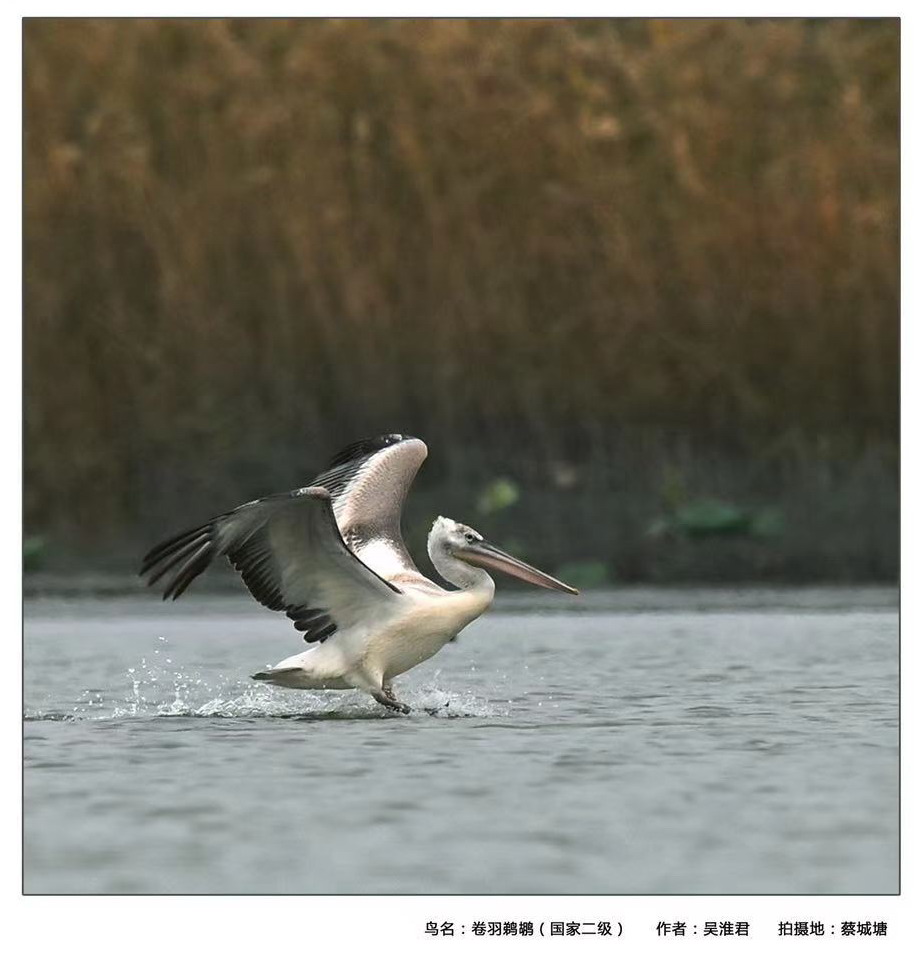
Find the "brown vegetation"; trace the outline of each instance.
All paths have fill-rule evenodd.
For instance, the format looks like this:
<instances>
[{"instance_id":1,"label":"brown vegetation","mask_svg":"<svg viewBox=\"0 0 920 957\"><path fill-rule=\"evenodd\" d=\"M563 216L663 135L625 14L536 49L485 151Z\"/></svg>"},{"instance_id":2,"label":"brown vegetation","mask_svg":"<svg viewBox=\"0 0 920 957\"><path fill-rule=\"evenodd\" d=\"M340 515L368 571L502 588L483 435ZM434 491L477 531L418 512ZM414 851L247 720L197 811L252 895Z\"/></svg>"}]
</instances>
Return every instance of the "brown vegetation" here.
<instances>
[{"instance_id":1,"label":"brown vegetation","mask_svg":"<svg viewBox=\"0 0 920 957\"><path fill-rule=\"evenodd\" d=\"M30 20L25 23L26 187L26 511L28 527L67 538L76 550L133 539L249 495L296 483L336 447L367 432L400 430L424 436L433 448L430 482L457 485L510 471L536 487L589 471L594 492L602 496L629 455L650 473L633 481L654 491L675 445L732 458L757 474L830 457L839 472L885 448L892 476L898 424L898 21L428 21Z\"/></svg>"}]
</instances>

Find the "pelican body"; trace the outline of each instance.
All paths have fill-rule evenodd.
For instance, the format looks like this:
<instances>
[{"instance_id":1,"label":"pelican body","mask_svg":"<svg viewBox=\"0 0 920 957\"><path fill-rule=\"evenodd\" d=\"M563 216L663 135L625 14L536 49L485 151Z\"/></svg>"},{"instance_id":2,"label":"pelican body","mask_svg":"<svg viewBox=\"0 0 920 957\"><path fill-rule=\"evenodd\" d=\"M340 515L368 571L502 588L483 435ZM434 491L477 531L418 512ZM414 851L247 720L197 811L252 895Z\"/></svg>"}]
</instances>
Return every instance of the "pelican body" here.
<instances>
[{"instance_id":1,"label":"pelican body","mask_svg":"<svg viewBox=\"0 0 920 957\"><path fill-rule=\"evenodd\" d=\"M577 590L490 544L475 529L442 516L435 519L428 537L428 554L435 569L454 589L444 589L417 569L405 546L399 524L407 490L428 453L425 443L415 437L390 434L352 444L340 452L309 486L249 502L158 545L145 556L141 571L151 586L165 576L164 598L176 599L215 559L226 555L256 599L271 610L284 611L312 647L252 676L256 680L296 689L362 689L390 709L405 713L410 709L393 695L392 680L435 654L491 605L496 587L487 569L502 571L539 586L576 594Z\"/></svg>"}]
</instances>

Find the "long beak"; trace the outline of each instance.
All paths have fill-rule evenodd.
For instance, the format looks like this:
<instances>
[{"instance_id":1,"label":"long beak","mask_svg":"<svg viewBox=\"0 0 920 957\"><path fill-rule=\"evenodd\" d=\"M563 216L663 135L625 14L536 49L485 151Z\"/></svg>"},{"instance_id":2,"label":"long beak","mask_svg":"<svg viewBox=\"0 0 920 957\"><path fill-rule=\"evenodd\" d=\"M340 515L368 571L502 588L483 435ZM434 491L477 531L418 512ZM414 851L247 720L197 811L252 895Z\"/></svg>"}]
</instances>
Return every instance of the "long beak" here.
<instances>
[{"instance_id":1,"label":"long beak","mask_svg":"<svg viewBox=\"0 0 920 957\"><path fill-rule=\"evenodd\" d=\"M460 558L472 564L492 570L500 571L534 585L550 589L559 590L575 595L579 594L578 590L503 551L483 540L456 550L455 554Z\"/></svg>"}]
</instances>

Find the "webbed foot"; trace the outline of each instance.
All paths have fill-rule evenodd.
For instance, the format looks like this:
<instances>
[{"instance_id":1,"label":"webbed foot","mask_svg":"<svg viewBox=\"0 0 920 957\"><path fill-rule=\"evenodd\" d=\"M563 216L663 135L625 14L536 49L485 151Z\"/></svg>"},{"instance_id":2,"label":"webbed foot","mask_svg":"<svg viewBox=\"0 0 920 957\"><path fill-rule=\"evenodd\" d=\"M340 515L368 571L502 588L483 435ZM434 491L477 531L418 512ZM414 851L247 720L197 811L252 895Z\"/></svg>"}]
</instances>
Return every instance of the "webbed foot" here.
<instances>
[{"instance_id":1,"label":"webbed foot","mask_svg":"<svg viewBox=\"0 0 920 957\"><path fill-rule=\"evenodd\" d=\"M409 714L412 709L406 704L397 700L393 697L391 688L385 688L378 692L372 692L373 697L381 704L391 710L404 714Z\"/></svg>"}]
</instances>

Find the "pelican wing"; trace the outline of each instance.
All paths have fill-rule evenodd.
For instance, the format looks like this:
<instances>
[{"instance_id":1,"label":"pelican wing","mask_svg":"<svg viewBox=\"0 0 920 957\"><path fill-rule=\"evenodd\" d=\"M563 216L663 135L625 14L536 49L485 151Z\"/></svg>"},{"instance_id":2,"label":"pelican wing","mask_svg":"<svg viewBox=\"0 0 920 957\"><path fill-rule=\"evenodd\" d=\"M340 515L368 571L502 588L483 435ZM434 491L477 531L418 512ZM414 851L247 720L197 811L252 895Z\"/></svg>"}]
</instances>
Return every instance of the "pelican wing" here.
<instances>
[{"instance_id":1,"label":"pelican wing","mask_svg":"<svg viewBox=\"0 0 920 957\"><path fill-rule=\"evenodd\" d=\"M324 641L340 627L348 627L381 610L382 605L396 600L401 591L378 575L348 549L336 524L330 491L319 487L310 487L253 501L156 546L144 558L141 574L149 574L149 586L168 575L163 598L176 598L217 558L226 554L255 598L271 610L284 610L307 641Z\"/></svg>"},{"instance_id":2,"label":"pelican wing","mask_svg":"<svg viewBox=\"0 0 920 957\"><path fill-rule=\"evenodd\" d=\"M379 575L390 582L408 579L427 581L415 565L405 546L401 531L401 513L408 490L427 453L426 444L415 437L391 434L356 443L342 450L332 461L328 469L313 479L313 485L327 488L331 494L334 514L343 538L350 550Z\"/></svg>"}]
</instances>

